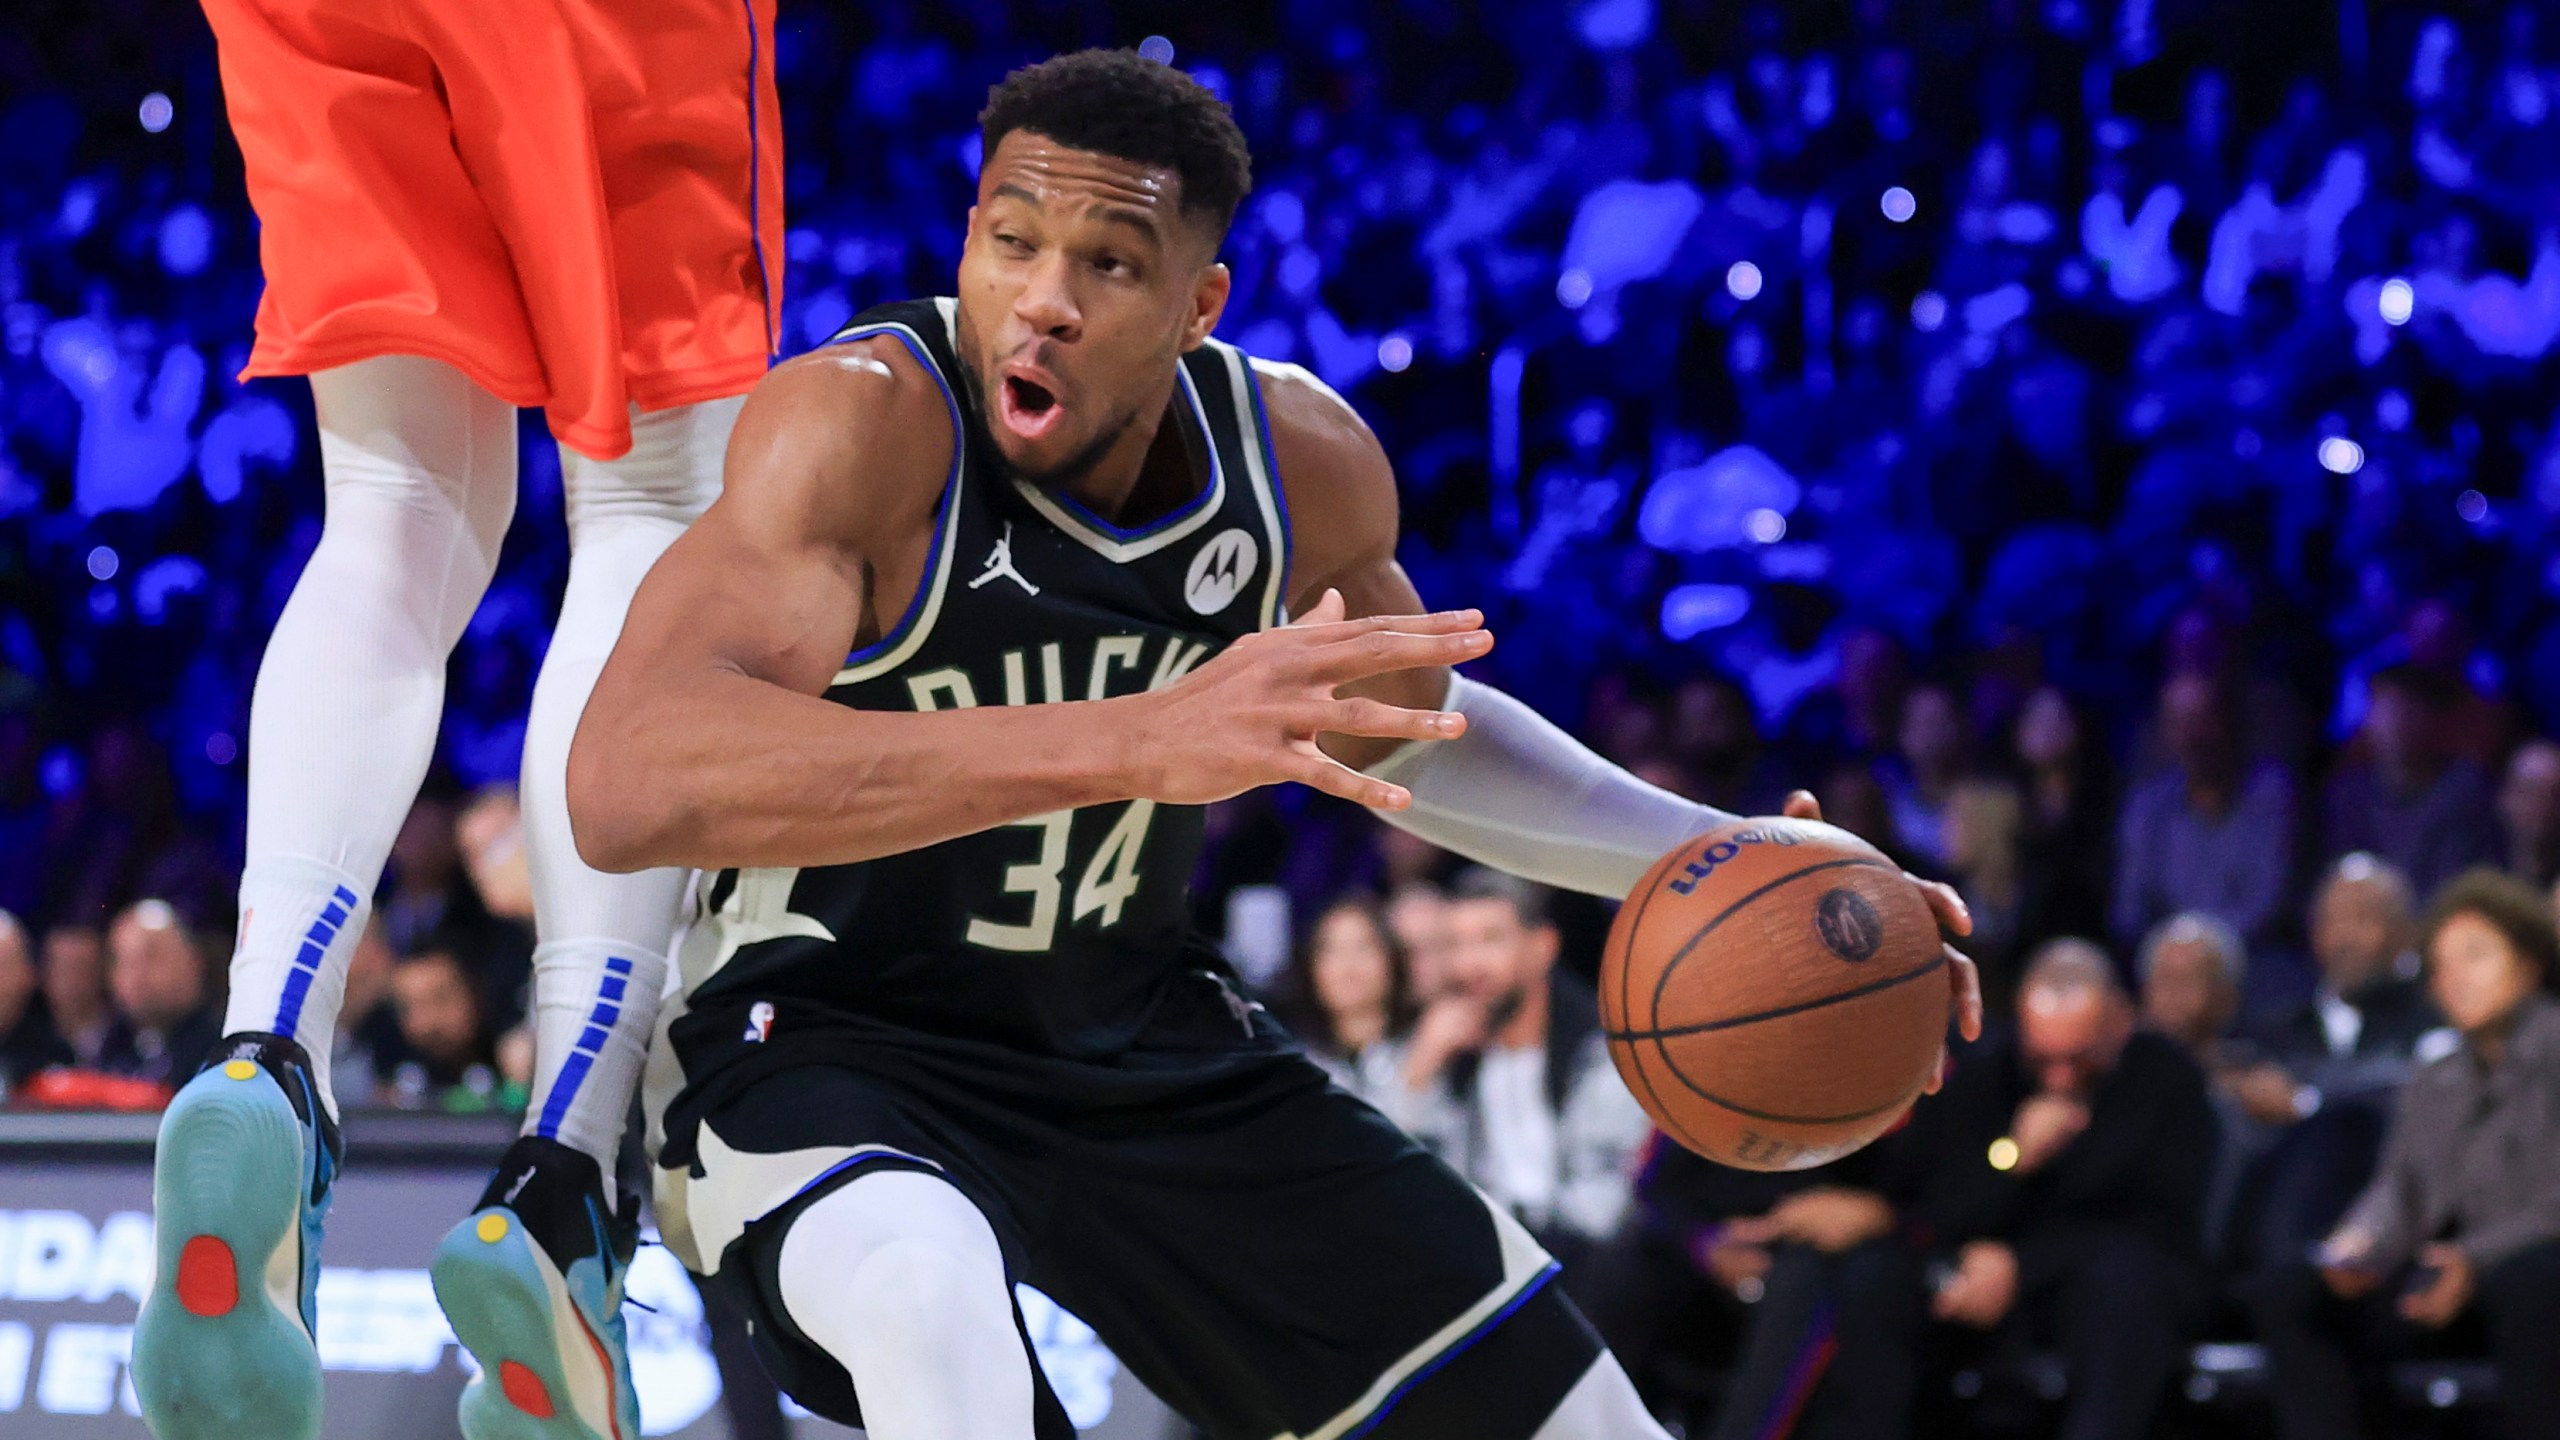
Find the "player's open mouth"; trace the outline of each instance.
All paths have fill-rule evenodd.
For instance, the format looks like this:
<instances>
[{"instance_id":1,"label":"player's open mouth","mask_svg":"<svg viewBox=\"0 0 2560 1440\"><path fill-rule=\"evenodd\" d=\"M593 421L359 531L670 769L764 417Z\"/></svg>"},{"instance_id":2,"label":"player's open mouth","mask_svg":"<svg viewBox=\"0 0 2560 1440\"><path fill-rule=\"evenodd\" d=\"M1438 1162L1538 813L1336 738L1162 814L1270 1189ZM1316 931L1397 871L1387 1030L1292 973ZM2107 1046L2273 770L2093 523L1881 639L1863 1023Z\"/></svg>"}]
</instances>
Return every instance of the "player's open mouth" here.
<instances>
[{"instance_id":1,"label":"player's open mouth","mask_svg":"<svg viewBox=\"0 0 2560 1440\"><path fill-rule=\"evenodd\" d=\"M1028 440L1039 440L1054 428L1063 417L1063 408L1052 391L1041 384L1018 375L1005 375L999 388L999 415L1006 428L1019 437Z\"/></svg>"}]
</instances>

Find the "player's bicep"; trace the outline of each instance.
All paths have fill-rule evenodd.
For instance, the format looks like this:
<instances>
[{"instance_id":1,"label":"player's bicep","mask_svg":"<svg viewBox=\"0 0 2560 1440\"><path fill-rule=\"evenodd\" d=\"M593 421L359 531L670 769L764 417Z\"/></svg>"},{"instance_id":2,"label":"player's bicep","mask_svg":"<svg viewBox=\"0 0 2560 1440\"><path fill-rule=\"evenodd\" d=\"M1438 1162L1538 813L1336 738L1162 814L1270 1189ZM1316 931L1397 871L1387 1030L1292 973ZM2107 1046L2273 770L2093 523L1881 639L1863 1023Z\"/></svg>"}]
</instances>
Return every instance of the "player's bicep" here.
<instances>
[{"instance_id":1,"label":"player's bicep","mask_svg":"<svg viewBox=\"0 0 2560 1440\"><path fill-rule=\"evenodd\" d=\"M635 595L615 660L662 676L676 670L726 669L809 695L823 690L851 648L864 618L861 558L841 544L782 533L725 496L668 549Z\"/></svg>"}]
</instances>

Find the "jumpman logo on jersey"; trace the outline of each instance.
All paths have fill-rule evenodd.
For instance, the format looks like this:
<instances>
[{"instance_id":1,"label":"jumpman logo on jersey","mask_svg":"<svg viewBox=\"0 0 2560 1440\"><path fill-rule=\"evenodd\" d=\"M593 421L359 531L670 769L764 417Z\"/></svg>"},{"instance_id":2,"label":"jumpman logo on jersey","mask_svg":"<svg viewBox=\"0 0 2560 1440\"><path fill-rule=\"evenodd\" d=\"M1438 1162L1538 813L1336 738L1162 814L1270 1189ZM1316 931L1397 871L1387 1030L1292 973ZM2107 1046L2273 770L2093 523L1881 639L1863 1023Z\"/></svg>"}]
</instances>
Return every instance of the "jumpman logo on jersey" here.
<instances>
[{"instance_id":1,"label":"jumpman logo on jersey","mask_svg":"<svg viewBox=\"0 0 2560 1440\"><path fill-rule=\"evenodd\" d=\"M980 588L998 578L1010 578L1021 586L1027 594L1036 596L1040 589L1015 568L1010 552L1011 524L1008 520L1004 526L1003 532L985 562L986 568L983 573L971 581L969 587L973 590Z\"/></svg>"}]
</instances>

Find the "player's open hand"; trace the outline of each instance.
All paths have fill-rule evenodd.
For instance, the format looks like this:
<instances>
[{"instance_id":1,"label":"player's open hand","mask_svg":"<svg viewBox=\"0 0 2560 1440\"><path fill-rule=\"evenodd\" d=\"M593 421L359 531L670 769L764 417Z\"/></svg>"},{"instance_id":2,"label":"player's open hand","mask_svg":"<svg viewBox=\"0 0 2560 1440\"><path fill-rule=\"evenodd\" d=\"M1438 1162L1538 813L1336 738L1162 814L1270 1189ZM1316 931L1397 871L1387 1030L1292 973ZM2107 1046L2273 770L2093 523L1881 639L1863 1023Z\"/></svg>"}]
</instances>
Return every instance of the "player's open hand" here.
<instances>
[{"instance_id":1,"label":"player's open hand","mask_svg":"<svg viewBox=\"0 0 2560 1440\"><path fill-rule=\"evenodd\" d=\"M1399 707L1372 698L1337 695L1339 687L1397 671L1451 666L1483 656L1494 643L1476 609L1347 620L1340 592L1328 590L1316 606L1289 625L1245 636L1171 687L1134 698L1147 706L1144 720L1127 737L1142 796L1175 804L1207 804L1262 786L1293 780L1373 808L1399 811L1412 803L1409 791L1352 769L1320 751L1315 738L1326 733L1390 740L1446 740L1465 733L1466 717L1455 712Z\"/></svg>"},{"instance_id":2,"label":"player's open hand","mask_svg":"<svg viewBox=\"0 0 2560 1440\"><path fill-rule=\"evenodd\" d=\"M1980 1039L1983 1020L1983 1001L1978 967L1950 942L1945 948L1958 1032L1968 1042ZM1953 939L1969 935L1973 927L1968 907L1953 887L1905 872L1905 879L1917 887L1935 915L1943 934ZM1822 822L1820 802L1808 791L1798 790L1789 795L1781 812L1788 818ZM1927 1089L1935 1094L1948 1067L1942 1062L1939 1075Z\"/></svg>"}]
</instances>

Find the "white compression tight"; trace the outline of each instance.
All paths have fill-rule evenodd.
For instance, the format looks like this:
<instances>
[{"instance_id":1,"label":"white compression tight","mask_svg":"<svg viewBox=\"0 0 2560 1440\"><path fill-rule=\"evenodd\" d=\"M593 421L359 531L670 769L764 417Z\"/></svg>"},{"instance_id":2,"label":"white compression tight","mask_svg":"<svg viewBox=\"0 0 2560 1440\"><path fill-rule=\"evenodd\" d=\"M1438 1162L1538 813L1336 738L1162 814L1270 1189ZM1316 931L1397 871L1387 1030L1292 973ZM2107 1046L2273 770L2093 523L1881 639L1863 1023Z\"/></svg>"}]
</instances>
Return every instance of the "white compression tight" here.
<instances>
[{"instance_id":1,"label":"white compression tight","mask_svg":"<svg viewBox=\"0 0 2560 1440\"><path fill-rule=\"evenodd\" d=\"M639 585L657 559L718 495L723 457L743 396L634 417L632 450L618 460L593 461L563 447L563 479L572 559L561 614L532 698L522 776L522 797L537 924L534 989L536 1075L523 1128L589 1153L609 1176L654 1025L684 881L680 868L613 876L586 867L574 846L565 789L568 756L575 730Z\"/></svg>"},{"instance_id":2,"label":"white compression tight","mask_svg":"<svg viewBox=\"0 0 2560 1440\"><path fill-rule=\"evenodd\" d=\"M959 1190L938 1177L910 1171L875 1171L852 1180L809 1206L789 1224L778 1261L781 1300L794 1325L851 1374L871 1440L1032 1440L1033 1381L1017 1330L999 1244L986 1219ZM1531 1440L1667 1440L1615 1358L1603 1353L1535 1432Z\"/></svg>"},{"instance_id":3,"label":"white compression tight","mask_svg":"<svg viewBox=\"0 0 2560 1440\"><path fill-rule=\"evenodd\" d=\"M240 894L242 920L231 972L225 1031L276 1031L300 1041L332 1110L327 1069L348 963L395 837L430 763L442 707L447 658L489 583L515 503L516 411L446 365L414 357L388 355L312 375L326 491L323 533L268 642L253 694L248 749L247 859Z\"/></svg>"},{"instance_id":4,"label":"white compression tight","mask_svg":"<svg viewBox=\"0 0 2560 1440\"><path fill-rule=\"evenodd\" d=\"M938 1177L910 1171L875 1171L857 1177L812 1204L791 1222L778 1260L781 1300L793 1324L851 1374L871 1440L1032 1440L1034 1383L1019 1334L997 1238L985 1218L959 1190Z\"/></svg>"},{"instance_id":5,"label":"white compression tight","mask_svg":"<svg viewBox=\"0 0 2560 1440\"><path fill-rule=\"evenodd\" d=\"M323 536L270 638L251 707L247 862L225 1031L280 1031L300 1041L328 1098L327 1065L350 956L390 848L432 758L448 658L492 576L516 497L516 411L447 365L417 357L388 355L312 375L327 495ZM527 746L524 805L537 908L537 1086L527 1125L590 1152L610 1174L623 1116L652 1025L682 881L677 871L613 877L585 868L569 838L563 783L569 739L637 583L678 532L717 496L721 455L741 401L732 398L634 418L634 450L610 463L563 453L573 560L560 626L537 687Z\"/></svg>"}]
</instances>

